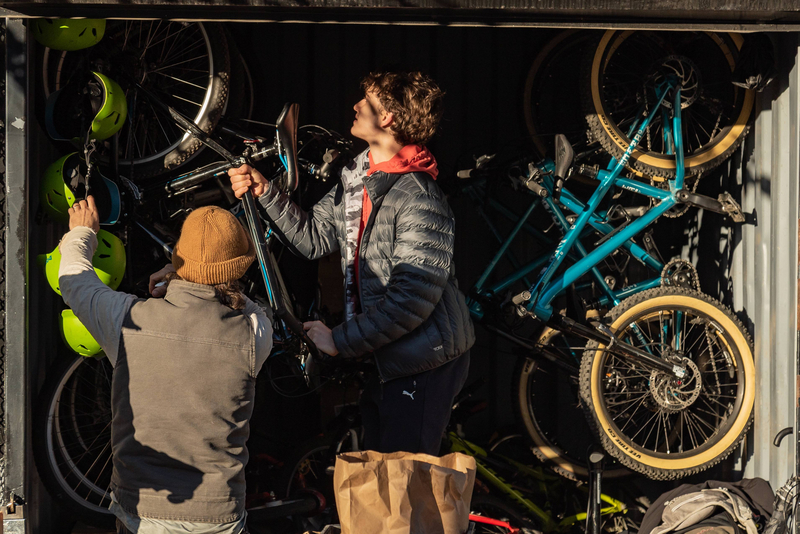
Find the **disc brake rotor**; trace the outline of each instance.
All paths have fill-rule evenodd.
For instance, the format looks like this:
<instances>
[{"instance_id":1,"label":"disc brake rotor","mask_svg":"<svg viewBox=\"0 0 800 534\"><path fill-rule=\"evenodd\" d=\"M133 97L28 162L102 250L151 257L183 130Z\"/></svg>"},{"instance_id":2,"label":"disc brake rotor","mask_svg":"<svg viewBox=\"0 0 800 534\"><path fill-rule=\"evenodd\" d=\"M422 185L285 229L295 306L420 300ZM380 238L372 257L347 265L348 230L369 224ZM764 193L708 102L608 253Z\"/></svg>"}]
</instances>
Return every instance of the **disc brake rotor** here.
<instances>
[{"instance_id":1,"label":"disc brake rotor","mask_svg":"<svg viewBox=\"0 0 800 534\"><path fill-rule=\"evenodd\" d=\"M670 55L661 60L654 68L655 72L652 78L655 81L654 86L657 87L664 81L667 76L676 76L681 87L681 109L685 109L692 105L699 97L701 90L701 79L699 71L694 62L685 56L675 55ZM674 103L668 98L664 98L662 105L671 110Z\"/></svg>"},{"instance_id":2,"label":"disc brake rotor","mask_svg":"<svg viewBox=\"0 0 800 534\"><path fill-rule=\"evenodd\" d=\"M702 388L702 382L699 370L695 363L688 358L681 358L680 362L687 371L684 377L678 378L662 371L652 371L650 379L650 391L657 404L662 408L671 412L678 412L692 405L698 397Z\"/></svg>"}]
</instances>

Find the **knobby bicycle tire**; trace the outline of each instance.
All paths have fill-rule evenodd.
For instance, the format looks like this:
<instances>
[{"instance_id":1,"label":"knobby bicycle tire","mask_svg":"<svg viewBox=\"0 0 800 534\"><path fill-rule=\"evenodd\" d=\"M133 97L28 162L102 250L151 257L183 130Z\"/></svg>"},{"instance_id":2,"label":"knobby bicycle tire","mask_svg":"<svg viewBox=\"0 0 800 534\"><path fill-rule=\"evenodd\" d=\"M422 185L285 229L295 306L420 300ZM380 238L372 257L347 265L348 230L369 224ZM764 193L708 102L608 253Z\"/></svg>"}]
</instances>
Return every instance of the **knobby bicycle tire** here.
<instances>
[{"instance_id":1,"label":"knobby bicycle tire","mask_svg":"<svg viewBox=\"0 0 800 534\"><path fill-rule=\"evenodd\" d=\"M727 159L741 143L747 134L755 96L755 91L742 89L729 83L743 41L740 35L706 32L661 32L609 30L603 35L583 69L583 107L592 134L613 157L620 159L631 142L626 131L635 118L642 102L655 103L652 79L662 71L678 72L684 82L682 112L686 175L693 175L712 169ZM676 172L675 156L669 154L663 143L663 133L657 118L631 155L627 166L651 176L673 178Z\"/></svg>"},{"instance_id":2,"label":"knobby bicycle tire","mask_svg":"<svg viewBox=\"0 0 800 534\"><path fill-rule=\"evenodd\" d=\"M713 298L691 289L663 287L646 291L628 298L610 312L611 323L609 327L624 343L644 338L646 344L634 343L686 367L687 375L679 380L659 371L647 372L614 354L612 349L590 341L582 360L580 378L581 394L589 421L601 439L604 448L624 465L653 479L672 480L702 471L722 461L738 446L752 422L755 393L755 371L750 337L741 323L730 310Z\"/></svg>"},{"instance_id":3,"label":"knobby bicycle tire","mask_svg":"<svg viewBox=\"0 0 800 534\"><path fill-rule=\"evenodd\" d=\"M99 65L125 89L128 105L128 119L119 136L120 170L126 177L136 180L151 178L171 170L187 162L203 148L202 143L181 130L155 106L149 103L146 96L134 86L134 81L192 120L207 134L215 128L227 105L231 80L231 63L228 41L221 26L213 23L152 21L119 21L110 24L102 41L90 49L74 52L45 50L42 71L45 96L65 86L72 76L80 75ZM157 47L168 45L171 38L189 40L188 44L171 44L165 53ZM155 57L150 59L146 52L152 49ZM200 76L184 80L183 76Z\"/></svg>"}]
</instances>

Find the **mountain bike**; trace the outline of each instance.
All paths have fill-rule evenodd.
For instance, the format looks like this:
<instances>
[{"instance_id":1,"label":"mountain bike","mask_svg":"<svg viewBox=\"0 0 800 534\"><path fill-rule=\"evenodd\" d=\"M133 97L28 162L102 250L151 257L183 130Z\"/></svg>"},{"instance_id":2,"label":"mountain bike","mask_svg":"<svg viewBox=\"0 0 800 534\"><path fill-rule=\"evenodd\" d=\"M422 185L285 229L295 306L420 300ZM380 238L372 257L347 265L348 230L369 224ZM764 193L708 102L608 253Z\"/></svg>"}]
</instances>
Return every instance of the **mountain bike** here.
<instances>
[{"instance_id":1,"label":"mountain bike","mask_svg":"<svg viewBox=\"0 0 800 534\"><path fill-rule=\"evenodd\" d=\"M146 281L153 263L163 266L164 258L168 259L183 215L197 206L214 202L225 203L224 193L231 188L214 184L214 179L227 175L227 169L240 164L240 158L265 163L273 172L264 171L285 191L293 191L297 187L299 173L324 179L339 163L328 153L329 161L317 164L298 157L298 153L312 154L337 149L346 152L349 143L326 130L320 133L319 126L309 129L311 138L297 150L297 105L286 105L277 122L274 141L255 135L246 135L228 125L228 134L237 134L245 147L241 156L235 156L172 108L177 122L226 157L227 161L216 163L141 187L120 176L120 188L125 215L118 230L125 238L129 256L139 259L138 271L129 261L128 289L146 297ZM112 368L106 359L74 357L66 359L50 371L37 401L34 424L34 453L39 472L50 494L84 521L99 525L113 524L113 516L108 512L111 472L110 399ZM274 233L260 229L262 222L255 209L244 202L231 210L243 219L257 247L257 260L243 279L245 291L256 303L273 308L274 350L264 367L267 373L275 365L290 370L283 378L301 381L303 393L307 394L315 388L314 362L321 357L305 333L270 244L274 241ZM293 499L281 499L263 489L264 482L249 481L258 495L249 496L249 517L255 521L297 513L312 514L325 508L324 496L310 488ZM315 141L323 148L312 148Z\"/></svg>"},{"instance_id":2,"label":"mountain bike","mask_svg":"<svg viewBox=\"0 0 800 534\"><path fill-rule=\"evenodd\" d=\"M562 190L560 202L554 202L547 189L552 183L540 187L535 179L548 180L553 171L553 161L527 157L499 165L493 164L491 156L482 156L476 169L460 173L471 177L465 189L501 246L469 293L469 305L474 318L482 320L486 328L517 345L522 355L515 371L513 401L520 422L531 441L533 452L558 473L570 479L587 477L585 452L592 440L590 427L583 423L578 392L578 374L583 346L581 341L548 327L539 330L532 341L516 331L523 318L507 309L514 307L511 301L515 287L530 286L529 276L550 258L546 253L523 265L513 256L512 247L520 232L524 232L536 242L552 249L555 241L532 223L534 211L541 205L549 215L546 219L563 234L587 205L568 190ZM569 287L573 297L579 299L578 309L599 317L606 309L639 292L663 285L700 290L696 270L688 261L675 259L664 264L650 231L638 243L631 238L582 279ZM627 223L647 210L645 206L627 206L615 199L609 208L595 211L574 253L568 255L572 262L586 255L586 246L601 243L616 231L613 222ZM522 191L531 199L520 216L504 205L498 196L487 192L489 180L494 181L493 189L512 187L517 198ZM502 235L489 215L489 209L515 224L509 233ZM505 258L511 262L514 271L491 283L487 282ZM628 475L627 469L610 467L605 474L606 478ZM641 272L631 275L631 259L638 261Z\"/></svg>"},{"instance_id":3,"label":"mountain bike","mask_svg":"<svg viewBox=\"0 0 800 534\"><path fill-rule=\"evenodd\" d=\"M496 441L487 449L469 441L456 430L450 430L447 435L451 452L460 452L473 457L476 461L478 480L473 495L472 512L485 512L497 518L502 518L518 528L532 529L544 532L564 532L582 530L587 517L586 506L588 494L583 486L567 487L564 479L549 472L541 466L532 465L521 460L526 449L523 445L521 436L517 434L505 436ZM635 526L626 519L627 507L624 502L602 493L600 497L603 503L601 514L606 521L606 532L623 532Z\"/></svg>"},{"instance_id":4,"label":"mountain bike","mask_svg":"<svg viewBox=\"0 0 800 534\"><path fill-rule=\"evenodd\" d=\"M745 220L738 206L726 192L716 200L684 189L686 151L683 144L686 131L681 112L691 106L682 91L686 87L696 89L696 70L676 68L683 59L668 57L646 78L647 86L632 119L620 119L627 129L622 135L630 141L618 159L613 158L607 169L584 165L577 171L600 183L586 203L577 205L563 186L573 162L572 149L563 137L558 145L555 166L534 166L524 179L525 186L543 198L557 220L560 212L557 202L571 208L575 218L556 221L567 231L552 253L544 260L540 274L527 289L511 297L509 304L519 316L538 319L562 335L590 341L581 361L580 383L581 397L591 425L596 428L606 449L624 465L654 478L674 479L708 468L729 454L750 425L755 385L750 338L736 317L718 302L690 288L652 286L616 304L605 320L589 326L554 311L554 300L611 254L676 205L692 205L729 215L737 223ZM614 186L649 198L651 204L606 233L591 252L582 250L581 238L598 220L598 207ZM744 96L734 123L729 127L724 154L744 133L753 94ZM666 177L658 186L621 176L635 154L641 169L646 161L650 170ZM559 366L574 365L574 359L539 345ZM593 79L601 80L601 68L614 69L615 60L602 61L595 56ZM704 161L692 155L693 172L700 172L723 155L712 151L715 158ZM644 153L636 147L654 129L663 140L657 146L651 138ZM601 43L604 53L614 55L616 48L609 44L615 33L609 32ZM598 102L603 100L602 84L597 86ZM565 260L571 255L577 260L569 266ZM620 46L626 38L617 36Z\"/></svg>"}]
</instances>

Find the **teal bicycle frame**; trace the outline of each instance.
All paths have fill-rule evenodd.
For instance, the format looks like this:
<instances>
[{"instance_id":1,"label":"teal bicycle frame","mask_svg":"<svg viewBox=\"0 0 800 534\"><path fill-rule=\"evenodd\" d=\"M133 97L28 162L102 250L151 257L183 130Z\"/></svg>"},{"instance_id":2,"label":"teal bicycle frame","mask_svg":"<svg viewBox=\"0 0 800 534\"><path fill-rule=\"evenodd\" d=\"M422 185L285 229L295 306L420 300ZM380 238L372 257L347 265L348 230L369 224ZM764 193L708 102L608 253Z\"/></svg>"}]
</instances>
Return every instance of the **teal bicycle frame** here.
<instances>
[{"instance_id":1,"label":"teal bicycle frame","mask_svg":"<svg viewBox=\"0 0 800 534\"><path fill-rule=\"evenodd\" d=\"M599 170L597 178L601 183L586 204L582 206L566 191L562 201L571 209L579 209L577 219L566 231L537 282L530 287L530 298L524 308L536 317L547 322L553 315L553 299L568 287L596 267L597 264L620 247L631 249L636 245L629 241L679 202L675 193L683 189L685 172L681 120L681 108L680 87L674 78L669 78L659 87L657 104L650 113L643 117L643 112L631 129L638 127L631 143L619 161L611 161L612 170ZM676 178L669 181L669 191L636 181L620 177L629 159L658 110L664 115L664 135L670 150L676 156ZM657 204L587 254L579 240L588 224L604 232L609 230L595 212L601 200L610 190L613 185L658 200ZM671 89L674 89L674 114L671 125L661 104ZM555 275L567 255L573 248L577 249L581 257L560 275ZM639 247L633 255L646 258L646 262L655 267L655 260ZM655 279L644 283L638 290L657 286ZM550 196L544 200L551 206L555 205L555 201ZM611 291L604 288L607 294ZM629 291L634 288L624 288Z\"/></svg>"},{"instance_id":2,"label":"teal bicycle frame","mask_svg":"<svg viewBox=\"0 0 800 534\"><path fill-rule=\"evenodd\" d=\"M568 210L581 216L571 227L559 204L551 197L554 187L553 162L549 160L539 165L545 175L542 182L549 194L546 198L535 197L524 213L518 217L494 199L489 200L490 206L517 223L504 241L487 216L481 212L491 230L501 242L501 246L471 291L472 295L488 297L501 293L520 280L527 282L528 275L551 261L538 283L531 285L531 294L536 296L535 289L548 283L566 255L576 263L544 293L538 309L533 312L546 321L552 313L552 300L570 285L588 272L592 275L602 294L596 301L597 306L615 306L629 296L661 285L664 265L631 239L676 203L672 194L683 187L683 152L679 150L678 175L669 192L640 182L618 177L652 118L654 111L642 123L633 142L619 163L612 159L608 170L597 173L601 184L587 204L582 202L566 189L561 192L560 201ZM610 236L616 229L606 222L609 214L595 212L600 201L614 185L660 200L659 205L647 212L648 218L643 217L631 224L626 233L610 237L599 251L588 253L579 239L595 230L603 236ZM508 247L522 229L544 244L552 244L546 235L526 223L542 201L564 233L564 237L553 254L541 256L521 268ZM618 248L625 248L631 256L657 273L653 278L614 291L597 268L597 264ZM506 253L516 270L492 286L485 287L486 281ZM673 131L680 131L680 110L677 111L675 128L665 119L665 136L672 140ZM480 303L470 297L468 304L472 315L480 320L484 313ZM673 85L666 85L661 92L659 104ZM682 147L681 139L676 139L673 146ZM630 129L629 136L636 128L636 122ZM680 98L679 87L676 98Z\"/></svg>"}]
</instances>

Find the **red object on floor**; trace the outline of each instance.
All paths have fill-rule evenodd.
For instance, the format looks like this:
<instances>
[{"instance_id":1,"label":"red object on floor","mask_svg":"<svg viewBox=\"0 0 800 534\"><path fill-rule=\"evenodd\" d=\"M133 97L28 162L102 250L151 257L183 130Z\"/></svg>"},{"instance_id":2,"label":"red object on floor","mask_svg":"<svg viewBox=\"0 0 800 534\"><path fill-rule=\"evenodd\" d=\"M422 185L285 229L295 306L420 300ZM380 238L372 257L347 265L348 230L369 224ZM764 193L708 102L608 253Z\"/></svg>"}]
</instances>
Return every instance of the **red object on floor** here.
<instances>
[{"instance_id":1,"label":"red object on floor","mask_svg":"<svg viewBox=\"0 0 800 534\"><path fill-rule=\"evenodd\" d=\"M510 534L514 534L519 533L520 529L512 527L508 522L501 521L493 519L487 517L470 514L468 519L471 521L507 528Z\"/></svg>"}]
</instances>

